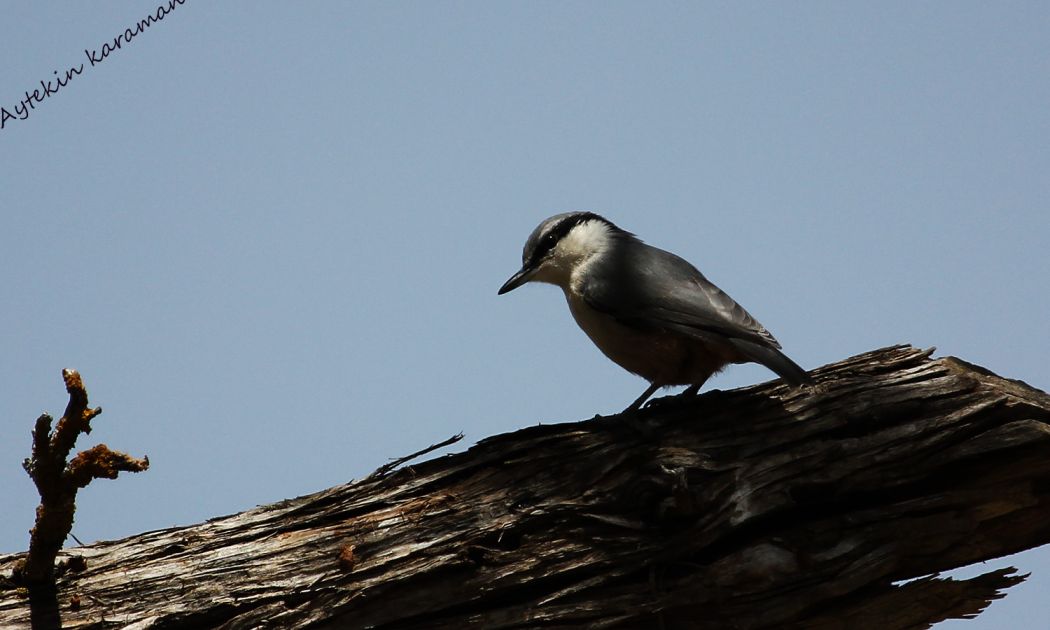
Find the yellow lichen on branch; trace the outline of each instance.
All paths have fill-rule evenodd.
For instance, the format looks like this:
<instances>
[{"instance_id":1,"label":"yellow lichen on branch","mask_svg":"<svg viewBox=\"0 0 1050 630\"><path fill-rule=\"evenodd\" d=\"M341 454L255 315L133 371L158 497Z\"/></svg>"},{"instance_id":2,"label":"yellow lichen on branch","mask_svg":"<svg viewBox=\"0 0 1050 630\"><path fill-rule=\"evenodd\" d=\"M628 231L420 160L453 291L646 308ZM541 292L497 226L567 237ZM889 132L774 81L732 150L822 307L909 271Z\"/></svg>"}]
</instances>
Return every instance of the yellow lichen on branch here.
<instances>
[{"instance_id":1,"label":"yellow lichen on branch","mask_svg":"<svg viewBox=\"0 0 1050 630\"><path fill-rule=\"evenodd\" d=\"M74 485L79 488L85 487L93 479L99 478L116 479L120 471L131 472L140 472L148 469L149 463L148 457L137 459L121 452L110 450L105 444L101 444L81 452L69 463L64 476Z\"/></svg>"}]
</instances>

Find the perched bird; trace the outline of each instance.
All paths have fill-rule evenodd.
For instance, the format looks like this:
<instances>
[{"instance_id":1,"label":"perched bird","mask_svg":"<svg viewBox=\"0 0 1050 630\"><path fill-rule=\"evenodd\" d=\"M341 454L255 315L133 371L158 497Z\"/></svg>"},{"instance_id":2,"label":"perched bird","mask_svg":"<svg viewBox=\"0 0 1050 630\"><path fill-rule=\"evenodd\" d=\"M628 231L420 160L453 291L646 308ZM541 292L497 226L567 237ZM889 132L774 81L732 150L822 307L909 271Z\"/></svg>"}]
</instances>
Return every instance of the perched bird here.
<instances>
[{"instance_id":1,"label":"perched bird","mask_svg":"<svg viewBox=\"0 0 1050 630\"><path fill-rule=\"evenodd\" d=\"M624 411L636 411L660 386L689 385L683 395L695 395L710 376L732 363L760 362L794 386L812 381L805 371L782 352L778 341L742 307L680 256L651 246L596 213L572 211L547 218L531 233L523 249L523 267L506 281L497 293L501 295L531 281L555 284L563 290L571 312L578 325L610 360L650 382L648 389Z\"/></svg>"}]
</instances>

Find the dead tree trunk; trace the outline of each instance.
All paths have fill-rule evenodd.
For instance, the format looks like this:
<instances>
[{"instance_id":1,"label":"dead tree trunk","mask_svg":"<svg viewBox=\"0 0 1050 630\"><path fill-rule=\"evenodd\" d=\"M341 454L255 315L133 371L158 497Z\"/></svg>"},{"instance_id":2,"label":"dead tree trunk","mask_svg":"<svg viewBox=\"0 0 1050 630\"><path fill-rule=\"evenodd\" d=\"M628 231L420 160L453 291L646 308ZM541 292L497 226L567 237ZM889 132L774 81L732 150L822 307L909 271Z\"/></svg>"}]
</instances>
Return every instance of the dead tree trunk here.
<instances>
[{"instance_id":1,"label":"dead tree trunk","mask_svg":"<svg viewBox=\"0 0 1050 630\"><path fill-rule=\"evenodd\" d=\"M974 615L1020 578L1009 567L963 582L926 577L903 584L898 582L1050 542L1050 397L1020 382L1007 380L953 358L930 360L928 352L898 346L861 355L815 371L816 385L804 390L769 384L727 392L712 392L686 404L669 403L642 413L639 427L608 419L534 427L484 440L468 451L195 526L162 530L64 551L86 560L86 569L59 578L60 615L66 627L202 628L206 627L433 628L619 627L686 628L922 628L942 619ZM31 614L23 591L0 585L0 627L28 627ZM20 555L0 557L0 575L6 575Z\"/></svg>"}]
</instances>

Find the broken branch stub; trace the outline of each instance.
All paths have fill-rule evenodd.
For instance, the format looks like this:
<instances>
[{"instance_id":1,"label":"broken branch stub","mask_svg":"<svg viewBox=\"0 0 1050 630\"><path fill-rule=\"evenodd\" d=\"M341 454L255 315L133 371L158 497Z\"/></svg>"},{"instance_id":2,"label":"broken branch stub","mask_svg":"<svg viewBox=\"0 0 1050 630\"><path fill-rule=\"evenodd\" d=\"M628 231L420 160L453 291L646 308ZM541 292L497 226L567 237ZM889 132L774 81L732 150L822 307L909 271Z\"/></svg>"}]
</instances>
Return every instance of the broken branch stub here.
<instances>
[{"instance_id":1,"label":"broken branch stub","mask_svg":"<svg viewBox=\"0 0 1050 630\"><path fill-rule=\"evenodd\" d=\"M101 444L78 454L67 463L68 456L80 434L91 432L90 421L101 413L101 407L88 407L88 395L80 375L76 370L64 369L63 375L69 399L65 412L52 433L52 417L43 413L34 424L32 455L23 462L23 466L36 485L41 501L36 511L36 520L31 533L29 553L23 564L15 572L15 577L31 589L53 589L55 574L55 560L73 524L77 491L97 478L116 478L120 471L139 472L149 468L148 458L137 459Z\"/></svg>"}]
</instances>

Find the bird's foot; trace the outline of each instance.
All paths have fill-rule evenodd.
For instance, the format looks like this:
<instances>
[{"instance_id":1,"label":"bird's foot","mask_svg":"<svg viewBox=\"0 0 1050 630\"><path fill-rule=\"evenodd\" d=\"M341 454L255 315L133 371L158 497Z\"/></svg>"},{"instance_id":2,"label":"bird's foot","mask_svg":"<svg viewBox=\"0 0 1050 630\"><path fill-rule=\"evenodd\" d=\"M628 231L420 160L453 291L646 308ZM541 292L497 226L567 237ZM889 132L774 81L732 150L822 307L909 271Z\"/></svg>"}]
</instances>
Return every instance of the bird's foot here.
<instances>
[{"instance_id":1,"label":"bird's foot","mask_svg":"<svg viewBox=\"0 0 1050 630\"><path fill-rule=\"evenodd\" d=\"M692 401L698 394L700 386L690 386L677 395L667 396L650 400L642 407L647 410L652 409L659 409L666 408L670 406L677 406Z\"/></svg>"}]
</instances>

